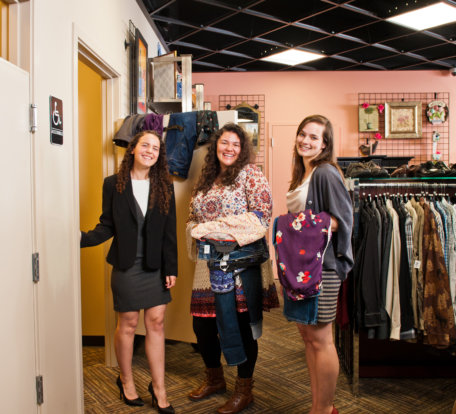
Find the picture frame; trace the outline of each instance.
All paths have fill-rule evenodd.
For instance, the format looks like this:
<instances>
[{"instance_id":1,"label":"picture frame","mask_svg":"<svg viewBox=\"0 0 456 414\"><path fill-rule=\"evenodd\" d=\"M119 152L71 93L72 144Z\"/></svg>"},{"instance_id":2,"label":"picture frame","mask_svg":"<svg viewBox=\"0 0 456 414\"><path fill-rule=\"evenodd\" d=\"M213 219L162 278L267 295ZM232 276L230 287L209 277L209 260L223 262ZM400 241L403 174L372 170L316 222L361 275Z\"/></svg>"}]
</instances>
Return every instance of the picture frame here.
<instances>
[{"instance_id":1,"label":"picture frame","mask_svg":"<svg viewBox=\"0 0 456 414\"><path fill-rule=\"evenodd\" d=\"M133 64L132 72L133 72L132 92L131 96L132 100L131 107L131 112L135 114L147 114L148 94L148 81L149 83L148 74L148 45L138 28L135 28L135 36Z\"/></svg>"},{"instance_id":2,"label":"picture frame","mask_svg":"<svg viewBox=\"0 0 456 414\"><path fill-rule=\"evenodd\" d=\"M378 106L369 104L366 103L367 107L362 106L364 105L359 106L359 132L374 132L379 131L379 117Z\"/></svg>"},{"instance_id":3,"label":"picture frame","mask_svg":"<svg viewBox=\"0 0 456 414\"><path fill-rule=\"evenodd\" d=\"M408 101L406 102L386 102L385 107L385 138L422 138L422 106L421 101Z\"/></svg>"}]
</instances>

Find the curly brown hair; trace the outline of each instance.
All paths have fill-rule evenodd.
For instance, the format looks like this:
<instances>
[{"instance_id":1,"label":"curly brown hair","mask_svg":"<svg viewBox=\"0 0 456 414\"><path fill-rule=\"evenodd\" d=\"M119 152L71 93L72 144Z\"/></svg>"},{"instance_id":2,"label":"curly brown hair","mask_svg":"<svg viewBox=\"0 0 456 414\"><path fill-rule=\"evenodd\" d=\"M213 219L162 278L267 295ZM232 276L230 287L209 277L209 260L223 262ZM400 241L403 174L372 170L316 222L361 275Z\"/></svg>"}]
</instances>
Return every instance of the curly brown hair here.
<instances>
[{"instance_id":1,"label":"curly brown hair","mask_svg":"<svg viewBox=\"0 0 456 414\"><path fill-rule=\"evenodd\" d=\"M230 186L234 185L235 180L242 168L253 161L254 154L252 144L244 129L238 125L233 123L227 123L212 135L209 144L208 152L205 158L205 163L200 177L196 185L193 190L193 196L202 191L204 195L209 191L217 178L223 186ZM220 162L217 156L217 145L220 138L225 132L232 132L236 134L240 140L241 148L239 156L233 165L229 166L225 171L221 172Z\"/></svg>"},{"instance_id":2,"label":"curly brown hair","mask_svg":"<svg viewBox=\"0 0 456 414\"><path fill-rule=\"evenodd\" d=\"M152 208L156 202L161 213L166 215L169 210L169 205L173 189L172 182L168 172L168 167L166 153L166 147L162 140L160 135L156 131L148 130L144 130L134 136L131 142L129 143L117 174L116 189L120 194L125 190L127 182L131 179L130 174L134 164L134 155L132 153L139 141L144 135L151 134L157 137L160 143L159 155L156 163L149 170L150 191L149 202L149 208Z\"/></svg>"},{"instance_id":3,"label":"curly brown hair","mask_svg":"<svg viewBox=\"0 0 456 414\"><path fill-rule=\"evenodd\" d=\"M334 166L339 172L343 179L343 174L338 165L333 160L334 138L333 127L329 119L322 115L310 115L303 120L299 125L296 134L297 137L306 124L314 122L324 126L323 137L323 142L325 146L319 155L310 161L311 166L315 167L324 163L328 163ZM302 163L302 158L297 151L296 144L294 142L292 176L288 192L294 190L301 184L305 174L305 169L303 161Z\"/></svg>"}]
</instances>

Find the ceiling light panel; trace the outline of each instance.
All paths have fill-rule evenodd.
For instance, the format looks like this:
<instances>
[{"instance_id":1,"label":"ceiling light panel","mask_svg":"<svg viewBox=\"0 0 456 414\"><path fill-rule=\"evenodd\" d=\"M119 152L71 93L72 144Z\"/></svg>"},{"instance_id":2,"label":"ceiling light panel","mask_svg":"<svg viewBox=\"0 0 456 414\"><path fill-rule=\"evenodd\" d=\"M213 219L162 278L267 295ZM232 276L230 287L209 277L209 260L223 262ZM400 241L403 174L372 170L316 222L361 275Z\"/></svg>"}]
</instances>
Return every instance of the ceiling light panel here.
<instances>
[{"instance_id":1,"label":"ceiling light panel","mask_svg":"<svg viewBox=\"0 0 456 414\"><path fill-rule=\"evenodd\" d=\"M417 30L423 30L442 25L456 21L456 8L446 3L441 2L423 8L401 14L387 19L388 21Z\"/></svg>"},{"instance_id":2,"label":"ceiling light panel","mask_svg":"<svg viewBox=\"0 0 456 414\"><path fill-rule=\"evenodd\" d=\"M317 54L295 49L290 49L285 51L281 52L262 58L261 60L292 66L322 58L324 55Z\"/></svg>"}]
</instances>

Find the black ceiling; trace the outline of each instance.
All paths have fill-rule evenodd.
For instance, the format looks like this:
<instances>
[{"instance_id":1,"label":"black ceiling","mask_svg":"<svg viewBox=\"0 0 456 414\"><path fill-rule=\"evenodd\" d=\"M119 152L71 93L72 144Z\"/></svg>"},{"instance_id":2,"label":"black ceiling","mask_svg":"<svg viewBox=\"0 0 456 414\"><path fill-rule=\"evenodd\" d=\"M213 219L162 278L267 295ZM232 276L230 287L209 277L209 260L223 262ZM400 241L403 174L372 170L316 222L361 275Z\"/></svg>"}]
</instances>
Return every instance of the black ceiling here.
<instances>
[{"instance_id":1,"label":"black ceiling","mask_svg":"<svg viewBox=\"0 0 456 414\"><path fill-rule=\"evenodd\" d=\"M151 0L141 0L149 13L169 50L176 50L178 54L191 54L193 58L193 72L246 71L335 70L446 70L456 66L456 22L422 31L417 31L388 22L385 18L436 3L440 0L404 0L400 1L370 0ZM290 66L261 61L260 58L289 48L296 48L324 54L324 58L296 66ZM445 1L455 7L456 1Z\"/></svg>"}]
</instances>

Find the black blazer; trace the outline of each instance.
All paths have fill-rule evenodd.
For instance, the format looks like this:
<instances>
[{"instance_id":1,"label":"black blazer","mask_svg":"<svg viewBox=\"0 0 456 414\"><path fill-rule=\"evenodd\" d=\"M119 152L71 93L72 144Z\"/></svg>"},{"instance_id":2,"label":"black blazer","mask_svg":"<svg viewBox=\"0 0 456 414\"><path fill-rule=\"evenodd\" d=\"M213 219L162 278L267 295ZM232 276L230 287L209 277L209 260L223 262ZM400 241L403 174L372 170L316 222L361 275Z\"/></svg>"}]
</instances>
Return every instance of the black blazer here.
<instances>
[{"instance_id":1,"label":"black blazer","mask_svg":"<svg viewBox=\"0 0 456 414\"><path fill-rule=\"evenodd\" d=\"M103 191L102 213L98 223L94 229L88 232L81 232L81 247L88 247L100 244L114 236L107 258L108 263L121 270L125 270L133 266L136 256L137 250L138 228L136 214L136 206L132 188L131 180L128 181L125 190L120 194L116 189L116 174L104 179ZM144 251L145 267L150 270L162 268L162 276L173 275L177 276L177 250L176 227L176 214L174 190L173 190L167 215L162 214L157 206L147 210L145 218L144 243Z\"/></svg>"}]
</instances>

